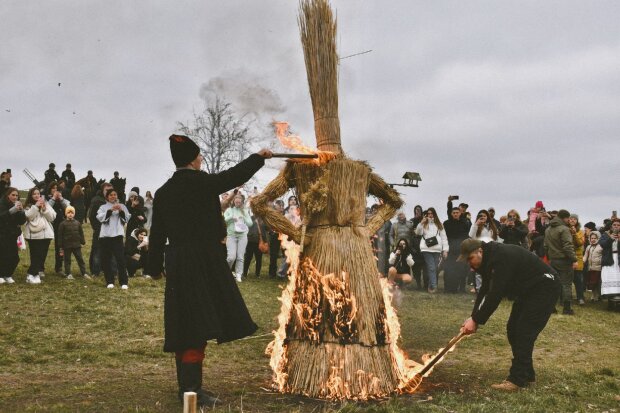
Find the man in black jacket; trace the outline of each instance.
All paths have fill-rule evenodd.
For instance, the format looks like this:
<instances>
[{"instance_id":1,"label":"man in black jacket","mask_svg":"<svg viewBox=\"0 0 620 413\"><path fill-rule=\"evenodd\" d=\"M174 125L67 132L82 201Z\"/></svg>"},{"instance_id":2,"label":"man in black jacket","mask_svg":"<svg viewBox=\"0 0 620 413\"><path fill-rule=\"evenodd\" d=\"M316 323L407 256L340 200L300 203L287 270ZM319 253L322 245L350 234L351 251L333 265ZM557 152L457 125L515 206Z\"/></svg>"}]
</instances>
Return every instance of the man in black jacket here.
<instances>
[{"instance_id":1,"label":"man in black jacket","mask_svg":"<svg viewBox=\"0 0 620 413\"><path fill-rule=\"evenodd\" d=\"M169 137L171 154L178 171L156 192L153 208L153 217L149 245L149 261L147 273L156 278L162 273L165 253L166 284L164 310L165 337L164 342L164 352L175 352L180 399L185 391L197 392L199 405L209 405L217 400L202 389L202 363L207 340L215 339L220 343L236 340L253 334L257 328L249 313L227 263L225 246L226 230L222 216L219 195L240 186L248 180L264 165L265 158L271 158L271 152L264 149L231 168L217 174L209 174L200 170L203 160L198 146L186 136L173 135Z\"/></svg>"},{"instance_id":2,"label":"man in black jacket","mask_svg":"<svg viewBox=\"0 0 620 413\"><path fill-rule=\"evenodd\" d=\"M453 207L449 219L443 223L446 234L448 238L449 248L449 252L444 264L444 286L446 292L455 293L465 291L466 279L469 269L466 263L462 262L457 262L461 244L465 239L469 238L469 232L471 225L465 220L461 220L461 210L457 207Z\"/></svg>"},{"instance_id":3,"label":"man in black jacket","mask_svg":"<svg viewBox=\"0 0 620 413\"><path fill-rule=\"evenodd\" d=\"M49 169L45 171L44 175L44 179L45 187L47 188L49 184L56 181L57 182L60 178L56 171L55 170L55 166L54 162L49 164Z\"/></svg>"},{"instance_id":4,"label":"man in black jacket","mask_svg":"<svg viewBox=\"0 0 620 413\"><path fill-rule=\"evenodd\" d=\"M462 332L466 334L472 334L476 332L478 325L484 324L496 309L503 297L507 296L515 299L507 325L507 337L512 349L513 357L510 373L505 381L491 386L497 390L513 391L522 388L535 381L532 355L535 341L546 325L560 293L560 288L557 273L534 254L518 246L493 242L485 243L478 240L468 239L462 243L459 260L465 261L482 276L482 285L477 297L471 317L463 323Z\"/></svg>"},{"instance_id":5,"label":"man in black jacket","mask_svg":"<svg viewBox=\"0 0 620 413\"><path fill-rule=\"evenodd\" d=\"M66 163L66 168L62 173L60 178L66 182L67 188L70 192L75 184L76 181L74 172L72 171L72 167L70 163Z\"/></svg>"}]
</instances>

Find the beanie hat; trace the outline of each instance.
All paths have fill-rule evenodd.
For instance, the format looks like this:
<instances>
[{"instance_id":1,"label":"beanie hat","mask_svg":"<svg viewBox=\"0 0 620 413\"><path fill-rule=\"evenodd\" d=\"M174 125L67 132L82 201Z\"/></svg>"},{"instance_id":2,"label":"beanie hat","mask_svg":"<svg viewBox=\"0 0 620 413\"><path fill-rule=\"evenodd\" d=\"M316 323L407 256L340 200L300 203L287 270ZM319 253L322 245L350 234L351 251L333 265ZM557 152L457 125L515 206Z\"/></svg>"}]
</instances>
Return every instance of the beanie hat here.
<instances>
[{"instance_id":1,"label":"beanie hat","mask_svg":"<svg viewBox=\"0 0 620 413\"><path fill-rule=\"evenodd\" d=\"M578 222L579 218L578 215L573 213L574 214L570 214L570 218L573 218L577 220Z\"/></svg>"},{"instance_id":2,"label":"beanie hat","mask_svg":"<svg viewBox=\"0 0 620 413\"><path fill-rule=\"evenodd\" d=\"M590 234L590 236L594 234L599 240L601 237L601 233L599 231L595 230L593 230Z\"/></svg>"},{"instance_id":3,"label":"beanie hat","mask_svg":"<svg viewBox=\"0 0 620 413\"><path fill-rule=\"evenodd\" d=\"M193 161L200 153L200 147L188 137L183 135L174 135L174 134L169 137L171 154L174 162L177 167L184 167Z\"/></svg>"},{"instance_id":4,"label":"beanie hat","mask_svg":"<svg viewBox=\"0 0 620 413\"><path fill-rule=\"evenodd\" d=\"M136 193L138 196L140 192L139 187L133 187L132 186L131 191Z\"/></svg>"},{"instance_id":5,"label":"beanie hat","mask_svg":"<svg viewBox=\"0 0 620 413\"><path fill-rule=\"evenodd\" d=\"M584 227L589 229L593 231L597 230L596 229L596 224L593 222L589 222L585 224ZM600 234L599 235L600 237Z\"/></svg>"},{"instance_id":6,"label":"beanie hat","mask_svg":"<svg viewBox=\"0 0 620 413\"><path fill-rule=\"evenodd\" d=\"M543 202L541 201L537 201L535 205L536 208L544 208Z\"/></svg>"},{"instance_id":7,"label":"beanie hat","mask_svg":"<svg viewBox=\"0 0 620 413\"><path fill-rule=\"evenodd\" d=\"M568 210L562 209L560 211L559 209L557 216L561 219L571 218L570 217L571 215Z\"/></svg>"},{"instance_id":8,"label":"beanie hat","mask_svg":"<svg viewBox=\"0 0 620 413\"><path fill-rule=\"evenodd\" d=\"M67 212L73 212L71 213L75 214L75 208L72 206L67 206L65 209L65 214L69 213Z\"/></svg>"},{"instance_id":9,"label":"beanie hat","mask_svg":"<svg viewBox=\"0 0 620 413\"><path fill-rule=\"evenodd\" d=\"M129 198L131 198L133 196L137 197L139 195L134 191L133 190L129 192L128 197Z\"/></svg>"}]
</instances>

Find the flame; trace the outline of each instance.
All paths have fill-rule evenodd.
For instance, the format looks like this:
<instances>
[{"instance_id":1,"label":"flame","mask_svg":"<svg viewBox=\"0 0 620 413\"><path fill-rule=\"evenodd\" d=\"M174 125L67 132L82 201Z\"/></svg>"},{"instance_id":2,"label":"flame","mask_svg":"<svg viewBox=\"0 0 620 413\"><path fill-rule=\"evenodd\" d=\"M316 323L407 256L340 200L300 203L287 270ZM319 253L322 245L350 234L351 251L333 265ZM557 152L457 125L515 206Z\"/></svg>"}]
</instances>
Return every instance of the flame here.
<instances>
[{"instance_id":1,"label":"flame","mask_svg":"<svg viewBox=\"0 0 620 413\"><path fill-rule=\"evenodd\" d=\"M284 147L295 150L301 153L308 154L318 154L319 157L315 159L296 159L290 161L299 162L312 162L321 165L335 158L336 155L332 152L326 151L320 151L307 146L303 142L300 136L290 133L289 123L284 121L275 121L273 124L275 133L280 142Z\"/></svg>"},{"instance_id":2,"label":"flame","mask_svg":"<svg viewBox=\"0 0 620 413\"><path fill-rule=\"evenodd\" d=\"M355 297L351 295L349 285L349 273L343 272L338 276L332 273L323 277L308 257L300 261L301 247L286 235L280 234L279 238L289 265L287 285L284 287L280 298L281 308L278 318L279 326L277 330L273 331L274 339L267 347L266 354L271 356L270 365L274 373L273 380L274 388L281 392L287 392L287 327L292 316L299 318L302 337L313 342L320 342L319 334L316 328L322 321L322 313L317 311L321 292L326 299L331 310L327 313L334 317L328 321L336 337L352 339L356 333L355 317L357 312L357 303ZM411 360L398 345L401 329L396 310L392 303L394 298L388 282L386 278L380 278L385 310L384 326L392 360L400 382L394 392L399 393L415 393L424 378L430 375L434 367L444 359L445 353L424 375L420 374L426 366L433 361L435 355L425 354L422 358L422 363ZM345 360L332 361L329 377L323 385L321 396L327 399L341 399L364 400L390 396L380 393L379 379L371 374L358 369L355 380L363 384L361 394L352 394L348 382L343 378L344 364ZM444 349L439 349L436 355L440 354ZM454 351L454 346L449 351Z\"/></svg>"}]
</instances>

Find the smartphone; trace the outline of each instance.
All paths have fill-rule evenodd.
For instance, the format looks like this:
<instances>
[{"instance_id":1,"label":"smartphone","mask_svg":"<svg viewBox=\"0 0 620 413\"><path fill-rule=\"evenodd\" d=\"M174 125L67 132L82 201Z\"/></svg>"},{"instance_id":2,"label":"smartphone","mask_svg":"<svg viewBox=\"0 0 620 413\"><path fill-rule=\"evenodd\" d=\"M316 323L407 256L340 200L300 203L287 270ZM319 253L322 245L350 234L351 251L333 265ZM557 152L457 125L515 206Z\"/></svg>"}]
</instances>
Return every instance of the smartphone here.
<instances>
[{"instance_id":1,"label":"smartphone","mask_svg":"<svg viewBox=\"0 0 620 413\"><path fill-rule=\"evenodd\" d=\"M615 210L613 211L612 212L612 217L617 217L617 211Z\"/></svg>"},{"instance_id":2,"label":"smartphone","mask_svg":"<svg viewBox=\"0 0 620 413\"><path fill-rule=\"evenodd\" d=\"M11 173L11 169L9 168L7 168L6 173L12 174Z\"/></svg>"},{"instance_id":3,"label":"smartphone","mask_svg":"<svg viewBox=\"0 0 620 413\"><path fill-rule=\"evenodd\" d=\"M459 196L457 195L453 195L450 197L454 200L459 200Z\"/></svg>"}]
</instances>

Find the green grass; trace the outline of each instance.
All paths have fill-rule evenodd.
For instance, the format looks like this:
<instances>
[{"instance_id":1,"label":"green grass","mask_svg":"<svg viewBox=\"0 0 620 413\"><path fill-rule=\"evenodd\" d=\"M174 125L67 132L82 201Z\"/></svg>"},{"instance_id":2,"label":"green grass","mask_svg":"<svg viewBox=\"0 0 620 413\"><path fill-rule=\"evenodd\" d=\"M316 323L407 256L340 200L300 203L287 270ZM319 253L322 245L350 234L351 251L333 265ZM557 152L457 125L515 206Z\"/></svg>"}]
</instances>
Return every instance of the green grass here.
<instances>
[{"instance_id":1,"label":"green grass","mask_svg":"<svg viewBox=\"0 0 620 413\"><path fill-rule=\"evenodd\" d=\"M131 279L129 291L107 290L102 279L69 281L53 275L53 247L46 263L49 274L40 285L27 285L25 279L29 258L23 253L14 286L0 285L0 412L167 412L182 411L177 401L174 361L171 355L162 352L164 281L150 281L139 278ZM617 313L606 312L603 302L576 308L576 316L554 315L538 340L535 355L538 382L533 387L515 394L496 393L488 386L505 378L512 357L505 335L505 324L511 306L505 301L485 326L458 346L423 384L418 393L370 403L332 403L265 391L270 385L271 373L264 350L270 339L265 337L242 340L220 346L209 344L205 361L205 385L224 400L218 411L273 412L600 412L620 412L620 319ZM471 310L472 294L450 295L405 291L399 312L402 328L402 347L415 359L428 352L434 352L456 334L461 323ZM250 311L260 328L256 335L266 334L275 328L279 305L280 284L262 277L250 277L240 285ZM83 255L89 256L90 239ZM90 238L89 225L84 226Z\"/></svg>"}]
</instances>

